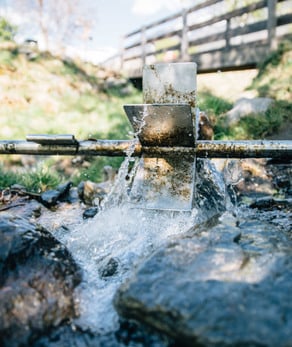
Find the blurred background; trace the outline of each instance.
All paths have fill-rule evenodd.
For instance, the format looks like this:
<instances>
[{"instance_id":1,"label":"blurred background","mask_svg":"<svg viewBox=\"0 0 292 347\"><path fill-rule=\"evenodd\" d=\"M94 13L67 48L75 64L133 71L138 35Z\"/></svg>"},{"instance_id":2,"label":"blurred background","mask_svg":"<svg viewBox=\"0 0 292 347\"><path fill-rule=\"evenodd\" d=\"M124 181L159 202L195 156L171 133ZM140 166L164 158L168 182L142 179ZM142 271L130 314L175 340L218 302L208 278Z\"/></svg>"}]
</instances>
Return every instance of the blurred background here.
<instances>
[{"instance_id":1,"label":"blurred background","mask_svg":"<svg viewBox=\"0 0 292 347\"><path fill-rule=\"evenodd\" d=\"M74 134L78 140L90 139L131 139L131 127L123 111L123 104L142 103L141 80L143 65L160 62L195 61L198 66L198 83L197 104L205 113L214 132L214 139L257 139L268 138L291 139L291 97L292 63L291 43L292 31L292 1L205 0L126 0L119 2L112 0L88 1L72 0L0 0L0 139L25 139L26 134ZM84 180L103 181L102 169L106 164L118 169L122 158L63 157L1 156L0 188L16 182L25 184L32 191L43 191L69 179L76 185Z\"/></svg>"}]
</instances>

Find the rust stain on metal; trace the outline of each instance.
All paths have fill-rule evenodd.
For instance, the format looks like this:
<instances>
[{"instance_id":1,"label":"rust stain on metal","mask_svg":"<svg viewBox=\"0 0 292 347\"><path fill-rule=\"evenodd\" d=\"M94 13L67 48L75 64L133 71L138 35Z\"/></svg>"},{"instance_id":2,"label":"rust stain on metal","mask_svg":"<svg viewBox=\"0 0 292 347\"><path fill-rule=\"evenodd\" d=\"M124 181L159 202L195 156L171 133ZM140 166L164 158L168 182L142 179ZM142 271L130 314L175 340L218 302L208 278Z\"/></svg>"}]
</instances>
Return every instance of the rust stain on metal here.
<instances>
[{"instance_id":1,"label":"rust stain on metal","mask_svg":"<svg viewBox=\"0 0 292 347\"><path fill-rule=\"evenodd\" d=\"M190 105L193 108L197 107L196 106L196 91L194 90L190 92L186 93L185 92L181 92L175 89L172 84L167 84L164 88L164 94L158 96L156 91L152 89L144 89L143 94L144 98L144 102L147 104L155 104L157 103L166 104L170 103L175 104L185 103ZM157 99L159 99L159 103L158 101Z\"/></svg>"}]
</instances>

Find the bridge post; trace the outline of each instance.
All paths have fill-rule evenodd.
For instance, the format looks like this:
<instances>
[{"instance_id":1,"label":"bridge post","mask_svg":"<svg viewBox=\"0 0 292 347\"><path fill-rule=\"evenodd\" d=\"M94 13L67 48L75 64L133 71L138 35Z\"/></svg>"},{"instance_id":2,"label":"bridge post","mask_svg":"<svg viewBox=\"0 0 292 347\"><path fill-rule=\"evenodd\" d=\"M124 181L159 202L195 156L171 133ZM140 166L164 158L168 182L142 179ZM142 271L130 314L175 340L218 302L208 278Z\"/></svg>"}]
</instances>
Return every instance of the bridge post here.
<instances>
[{"instance_id":1,"label":"bridge post","mask_svg":"<svg viewBox=\"0 0 292 347\"><path fill-rule=\"evenodd\" d=\"M277 48L276 29L277 23L276 10L276 6L277 0L268 0L268 19L267 23L268 39L268 43L269 49L270 51L278 49Z\"/></svg>"},{"instance_id":2,"label":"bridge post","mask_svg":"<svg viewBox=\"0 0 292 347\"><path fill-rule=\"evenodd\" d=\"M146 63L146 55L147 57L146 46L147 41L146 34L146 29L144 25L141 30L141 51L142 65L143 67Z\"/></svg>"},{"instance_id":3,"label":"bridge post","mask_svg":"<svg viewBox=\"0 0 292 347\"><path fill-rule=\"evenodd\" d=\"M225 39L225 48L228 50L230 47L230 21L231 23L230 18L229 18L227 19L226 20L226 24Z\"/></svg>"},{"instance_id":4,"label":"bridge post","mask_svg":"<svg viewBox=\"0 0 292 347\"><path fill-rule=\"evenodd\" d=\"M188 29L187 18L188 12L186 8L183 8L182 13L182 25L181 38L180 55L181 61L189 61L189 55L188 51L189 47L188 36Z\"/></svg>"},{"instance_id":5,"label":"bridge post","mask_svg":"<svg viewBox=\"0 0 292 347\"><path fill-rule=\"evenodd\" d=\"M124 61L125 47L124 49L125 45L125 36L122 36L120 40L120 55L119 53L120 57L120 71L123 71L124 65Z\"/></svg>"}]
</instances>

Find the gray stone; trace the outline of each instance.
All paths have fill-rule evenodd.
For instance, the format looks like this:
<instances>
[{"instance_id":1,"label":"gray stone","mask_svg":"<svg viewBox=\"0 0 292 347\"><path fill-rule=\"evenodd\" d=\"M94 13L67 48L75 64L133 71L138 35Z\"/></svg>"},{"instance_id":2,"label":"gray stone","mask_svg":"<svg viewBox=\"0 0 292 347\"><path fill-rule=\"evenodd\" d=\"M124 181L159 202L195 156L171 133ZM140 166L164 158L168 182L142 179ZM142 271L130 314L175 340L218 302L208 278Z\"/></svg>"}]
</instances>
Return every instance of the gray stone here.
<instances>
[{"instance_id":1,"label":"gray stone","mask_svg":"<svg viewBox=\"0 0 292 347\"><path fill-rule=\"evenodd\" d=\"M273 99L269 98L259 97L257 98L251 98L253 99L246 98L242 98L238 99L231 110L227 112L226 117L227 125L231 125L236 124L239 120L245 116L252 114L258 114L263 113L269 108L273 101Z\"/></svg>"},{"instance_id":2,"label":"gray stone","mask_svg":"<svg viewBox=\"0 0 292 347\"><path fill-rule=\"evenodd\" d=\"M111 277L118 273L119 263L119 261L118 260L114 258L110 258L105 264L101 264L101 265L98 272L101 278Z\"/></svg>"},{"instance_id":3,"label":"gray stone","mask_svg":"<svg viewBox=\"0 0 292 347\"><path fill-rule=\"evenodd\" d=\"M57 204L58 200L60 196L60 192L57 190L48 190L44 192L43 192L40 197L40 201L47 207L51 207Z\"/></svg>"},{"instance_id":4,"label":"gray stone","mask_svg":"<svg viewBox=\"0 0 292 347\"><path fill-rule=\"evenodd\" d=\"M263 215L254 212L239 228L228 214L223 215L221 224L210 229L201 228L173 241L166 247L159 250L138 268L136 274L123 285L115 296L115 305L120 315L129 319L134 319L147 325L172 337L179 346L214 346L218 347L237 346L292 346L292 305L291 300L292 278L292 259L291 255L292 241L288 234L292 225L279 228L274 224L267 222L266 211Z\"/></svg>"},{"instance_id":5,"label":"gray stone","mask_svg":"<svg viewBox=\"0 0 292 347\"><path fill-rule=\"evenodd\" d=\"M98 213L99 209L98 207L90 207L86 209L83 213L83 219L93 218L97 213Z\"/></svg>"},{"instance_id":6,"label":"gray stone","mask_svg":"<svg viewBox=\"0 0 292 347\"><path fill-rule=\"evenodd\" d=\"M69 195L70 190L73 184L73 183L69 181L59 185L58 186L56 189L60 193L59 198L59 200L67 200L67 199Z\"/></svg>"},{"instance_id":7,"label":"gray stone","mask_svg":"<svg viewBox=\"0 0 292 347\"><path fill-rule=\"evenodd\" d=\"M70 189L72 186L72 182L66 182L66 183L58 185L57 189L52 190L48 190L44 192L40 195L40 200L46 207L50 207L54 206L60 201L65 201L69 199L70 199Z\"/></svg>"},{"instance_id":8,"label":"gray stone","mask_svg":"<svg viewBox=\"0 0 292 347\"><path fill-rule=\"evenodd\" d=\"M76 316L74 297L74 289L81 280L81 273L68 251L46 230L33 224L22 218L6 214L1 214L0 225L0 345L4 347L25 346L31 345L39 337L47 334L49 330L57 327Z\"/></svg>"}]
</instances>

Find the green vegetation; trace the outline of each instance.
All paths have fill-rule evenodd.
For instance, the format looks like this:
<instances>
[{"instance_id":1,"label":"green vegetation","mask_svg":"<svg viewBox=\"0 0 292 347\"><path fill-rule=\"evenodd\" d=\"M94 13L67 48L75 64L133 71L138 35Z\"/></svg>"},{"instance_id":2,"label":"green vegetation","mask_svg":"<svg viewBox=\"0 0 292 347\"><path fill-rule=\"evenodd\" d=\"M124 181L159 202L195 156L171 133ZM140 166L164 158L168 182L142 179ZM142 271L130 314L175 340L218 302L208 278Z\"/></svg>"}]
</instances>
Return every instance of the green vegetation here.
<instances>
[{"instance_id":1,"label":"green vegetation","mask_svg":"<svg viewBox=\"0 0 292 347\"><path fill-rule=\"evenodd\" d=\"M213 95L208 91L204 91L199 94L198 99L198 104L200 109L206 111L213 120L214 116L218 116L224 113L225 113L232 108L232 103L227 100L224 99Z\"/></svg>"},{"instance_id":2,"label":"green vegetation","mask_svg":"<svg viewBox=\"0 0 292 347\"><path fill-rule=\"evenodd\" d=\"M291 103L284 101L275 101L268 109L265 113L248 115L238 121L239 122L231 127L226 127L226 120L224 115L218 118L217 119L214 129L215 135L215 139L228 140L232 139L243 140L263 139L276 133L284 123L292 122L292 107Z\"/></svg>"},{"instance_id":3,"label":"green vegetation","mask_svg":"<svg viewBox=\"0 0 292 347\"><path fill-rule=\"evenodd\" d=\"M12 45L0 50L0 139L25 139L26 134L74 134L78 140L85 140L89 138L104 139L129 139L131 127L123 109L123 104L142 103L142 95L120 76L96 66L78 61L65 60L55 57L48 53L39 53L31 60L21 53L21 49ZM48 157L38 164L36 169L30 169L26 171L21 167L23 158L19 156L18 164L20 174L7 172L2 168L0 174L0 188L17 182L22 184L34 191L42 191L57 184L61 181L71 180L76 184L82 180L102 181L102 168L106 165L119 166L122 160L121 158L86 158L86 167L81 166L74 166L68 158L61 157L52 159ZM6 168L11 166L11 160L15 161L16 156L2 156L0 160ZM67 167L63 168L58 162L67 162Z\"/></svg>"},{"instance_id":4,"label":"green vegetation","mask_svg":"<svg viewBox=\"0 0 292 347\"><path fill-rule=\"evenodd\" d=\"M16 35L16 26L12 25L8 20L2 17L0 17L0 42L7 41L12 41L14 38L15 33Z\"/></svg>"},{"instance_id":5,"label":"green vegetation","mask_svg":"<svg viewBox=\"0 0 292 347\"><path fill-rule=\"evenodd\" d=\"M24 186L27 190L31 192L40 193L49 189L56 187L62 180L60 176L55 172L51 172L50 167L43 163L38 166L31 169L23 170L20 172L16 172L6 169L2 166L0 166L0 190L11 186L15 184L19 184Z\"/></svg>"},{"instance_id":6,"label":"green vegetation","mask_svg":"<svg viewBox=\"0 0 292 347\"><path fill-rule=\"evenodd\" d=\"M266 60L262 62L259 66L259 70L258 75L255 79L249 89L257 89L259 96L265 96L273 98L276 100L281 100L291 102L292 86L292 43L289 41L283 41L279 46L278 50L269 55Z\"/></svg>"},{"instance_id":7,"label":"green vegetation","mask_svg":"<svg viewBox=\"0 0 292 347\"><path fill-rule=\"evenodd\" d=\"M256 90L260 97L269 97L275 100L267 111L261 114L250 114L239 120L237 124L228 127L226 121L225 113L227 110L222 109L217 113L217 117L213 117L215 134L215 139L237 139L241 140L252 139L262 139L275 133L287 125L292 124L292 111L291 98L292 92L291 88L292 84L292 46L291 42L284 42L279 45L278 50L274 52L264 61L260 64L258 73L248 90ZM221 99L215 103L225 105L226 100Z\"/></svg>"}]
</instances>

